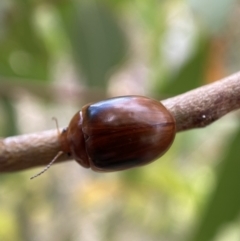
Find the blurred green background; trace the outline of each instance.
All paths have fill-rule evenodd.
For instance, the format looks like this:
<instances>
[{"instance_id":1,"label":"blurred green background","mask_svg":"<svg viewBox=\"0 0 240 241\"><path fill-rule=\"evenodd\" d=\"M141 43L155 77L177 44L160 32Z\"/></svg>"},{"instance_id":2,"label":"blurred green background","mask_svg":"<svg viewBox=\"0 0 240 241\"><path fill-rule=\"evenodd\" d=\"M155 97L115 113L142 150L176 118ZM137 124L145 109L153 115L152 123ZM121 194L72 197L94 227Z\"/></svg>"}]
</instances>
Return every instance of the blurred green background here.
<instances>
[{"instance_id":1,"label":"blurred green background","mask_svg":"<svg viewBox=\"0 0 240 241\"><path fill-rule=\"evenodd\" d=\"M156 1L132 0L78 0L0 0L0 136L4 137L14 135L41 131L56 128L51 119L54 115L62 127L66 126L74 113L87 103L118 95L136 94L149 96L160 100L176 95L226 76L239 70L240 52L240 31L238 27L240 12L240 2L231 0L212 1L184 0ZM207 128L179 133L172 147L164 157L148 166L116 173L100 174L82 168L75 161L55 165L44 175L30 182L29 178L42 169L38 168L15 173L0 175L0 240L8 241L49 240L68 241L121 241L126 240L147 241L240 241L240 147L239 112L228 115Z\"/></svg>"}]
</instances>

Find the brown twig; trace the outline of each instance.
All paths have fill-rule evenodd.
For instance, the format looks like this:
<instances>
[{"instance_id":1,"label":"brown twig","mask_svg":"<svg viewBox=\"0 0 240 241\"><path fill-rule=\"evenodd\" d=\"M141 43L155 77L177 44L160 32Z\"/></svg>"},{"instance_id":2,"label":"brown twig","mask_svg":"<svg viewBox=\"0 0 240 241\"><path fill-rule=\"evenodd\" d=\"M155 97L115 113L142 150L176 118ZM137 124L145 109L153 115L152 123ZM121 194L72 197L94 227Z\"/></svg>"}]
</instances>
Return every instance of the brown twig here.
<instances>
[{"instance_id":1,"label":"brown twig","mask_svg":"<svg viewBox=\"0 0 240 241\"><path fill-rule=\"evenodd\" d=\"M204 127L212 123L220 118L226 114L232 111L240 108L240 72L237 73L218 81L211 84L206 85L183 94L163 101L162 102L172 113L176 119L177 129L178 132L195 128Z\"/></svg>"},{"instance_id":2,"label":"brown twig","mask_svg":"<svg viewBox=\"0 0 240 241\"><path fill-rule=\"evenodd\" d=\"M162 102L172 113L176 119L177 129L178 132L195 128L203 127L208 125L230 112L240 108L240 72L224 79L196 89L181 95L162 101ZM58 140L57 130L50 130L50 131L6 138L0 141L0 172L7 172L20 170L36 166L48 164L60 150L60 146ZM66 155L62 155L57 161L58 162L69 160L72 159Z\"/></svg>"}]
</instances>

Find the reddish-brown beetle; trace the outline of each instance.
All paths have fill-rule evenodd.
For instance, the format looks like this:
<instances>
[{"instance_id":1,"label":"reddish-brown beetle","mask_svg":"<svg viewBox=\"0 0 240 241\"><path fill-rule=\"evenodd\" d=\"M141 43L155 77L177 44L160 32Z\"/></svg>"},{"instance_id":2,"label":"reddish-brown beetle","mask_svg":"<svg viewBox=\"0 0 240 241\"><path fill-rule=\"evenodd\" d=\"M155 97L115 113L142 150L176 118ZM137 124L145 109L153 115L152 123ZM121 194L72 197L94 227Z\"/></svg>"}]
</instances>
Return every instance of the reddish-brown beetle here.
<instances>
[{"instance_id":1,"label":"reddish-brown beetle","mask_svg":"<svg viewBox=\"0 0 240 241\"><path fill-rule=\"evenodd\" d=\"M162 156L170 147L174 139L176 130L174 118L168 110L158 101L142 96L123 96L109 99L95 103L86 105L78 112L74 115L67 129L62 132L59 137L62 149L60 154L65 153L71 154L77 162L84 167L93 169L94 171L103 172L118 171L147 164ZM44 172L56 159L53 160L40 174Z\"/></svg>"}]
</instances>

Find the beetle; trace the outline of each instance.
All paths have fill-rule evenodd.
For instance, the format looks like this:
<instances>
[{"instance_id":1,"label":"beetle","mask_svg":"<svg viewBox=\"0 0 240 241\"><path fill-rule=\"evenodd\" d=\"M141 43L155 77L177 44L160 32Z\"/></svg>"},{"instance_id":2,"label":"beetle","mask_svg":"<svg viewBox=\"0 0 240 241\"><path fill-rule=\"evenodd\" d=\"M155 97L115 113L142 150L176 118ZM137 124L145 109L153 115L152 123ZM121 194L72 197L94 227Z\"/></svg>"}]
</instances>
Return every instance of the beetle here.
<instances>
[{"instance_id":1,"label":"beetle","mask_svg":"<svg viewBox=\"0 0 240 241\"><path fill-rule=\"evenodd\" d=\"M35 176L37 176L45 172L58 157L64 153L68 153L82 166L98 172L109 172L123 170L139 166L145 165L157 159L165 153L171 145L174 139L176 131L176 127L175 120L171 113L158 101L147 97L132 95L130 96L124 96L116 97L83 106L82 110L78 111L71 120L67 128L62 131L59 135L59 139L61 147L61 151L43 171Z\"/></svg>"}]
</instances>

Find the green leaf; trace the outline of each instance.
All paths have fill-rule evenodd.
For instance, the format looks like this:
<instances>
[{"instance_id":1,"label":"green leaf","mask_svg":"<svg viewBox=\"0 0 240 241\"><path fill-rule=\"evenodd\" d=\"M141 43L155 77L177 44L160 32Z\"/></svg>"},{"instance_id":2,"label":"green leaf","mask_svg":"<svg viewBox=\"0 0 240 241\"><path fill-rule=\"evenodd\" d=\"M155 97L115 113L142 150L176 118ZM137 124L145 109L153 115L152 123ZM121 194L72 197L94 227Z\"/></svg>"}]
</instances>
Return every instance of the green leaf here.
<instances>
[{"instance_id":1,"label":"green leaf","mask_svg":"<svg viewBox=\"0 0 240 241\"><path fill-rule=\"evenodd\" d=\"M212 240L223 225L235 220L239 216L240 206L240 141L240 129L239 129L236 136L229 149L227 154L222 162L217 174L217 184L215 189L211 195L210 199L208 203L205 211L201 219L194 236L190 241L208 241Z\"/></svg>"},{"instance_id":2,"label":"green leaf","mask_svg":"<svg viewBox=\"0 0 240 241\"><path fill-rule=\"evenodd\" d=\"M120 64L126 54L126 45L125 38L121 29L118 24L113 12L108 8L102 2L82 1L73 12L73 22L70 34L74 55L78 69L84 72L88 85L97 86L101 86L106 85L107 75L112 68Z\"/></svg>"},{"instance_id":3,"label":"green leaf","mask_svg":"<svg viewBox=\"0 0 240 241\"><path fill-rule=\"evenodd\" d=\"M208 47L209 43L208 40L204 39L200 39L196 47L195 51L186 62L182 67L179 72L170 77L170 79L166 81L166 85L161 89L161 92L170 95L175 95L180 94L195 88L199 87L202 83L204 79L205 74L206 62L208 55Z\"/></svg>"},{"instance_id":4,"label":"green leaf","mask_svg":"<svg viewBox=\"0 0 240 241\"><path fill-rule=\"evenodd\" d=\"M34 20L33 16L34 12L34 5L29 2L30 1L16 1L12 4L5 8L0 12L0 18L6 20L1 22L0 23L1 32L0 45L0 75L7 77L20 77L32 79L39 79L43 80L47 79L48 69L48 55L42 40L38 35L38 30L34 24Z\"/></svg>"}]
</instances>

